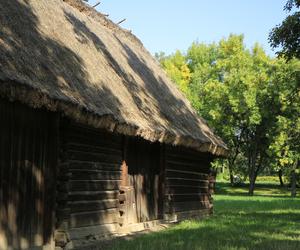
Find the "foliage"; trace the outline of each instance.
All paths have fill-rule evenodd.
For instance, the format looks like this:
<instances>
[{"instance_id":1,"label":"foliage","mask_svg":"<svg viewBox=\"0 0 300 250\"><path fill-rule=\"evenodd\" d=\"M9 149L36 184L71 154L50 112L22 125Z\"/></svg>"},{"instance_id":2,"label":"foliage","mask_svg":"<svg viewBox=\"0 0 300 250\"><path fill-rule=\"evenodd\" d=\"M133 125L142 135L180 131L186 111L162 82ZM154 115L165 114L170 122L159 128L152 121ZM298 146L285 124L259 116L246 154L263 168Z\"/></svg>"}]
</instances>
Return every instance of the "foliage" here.
<instances>
[{"instance_id":1,"label":"foliage","mask_svg":"<svg viewBox=\"0 0 300 250\"><path fill-rule=\"evenodd\" d=\"M164 53L157 54L155 55L156 59L157 59L174 82L177 83L181 91L186 94L189 95L189 90L188 85L190 81L191 75L188 65L187 65L185 56L179 51L176 51L173 55L167 56L164 55Z\"/></svg>"},{"instance_id":2,"label":"foliage","mask_svg":"<svg viewBox=\"0 0 300 250\"><path fill-rule=\"evenodd\" d=\"M279 181L278 176L258 176L257 179L257 183L272 183L276 185L276 187L279 183Z\"/></svg>"},{"instance_id":3,"label":"foliage","mask_svg":"<svg viewBox=\"0 0 300 250\"><path fill-rule=\"evenodd\" d=\"M206 118L211 126L215 128L217 132L226 142L231 150L231 153L228 164L230 167L235 166L239 169L246 165L246 172L254 181L259 169L265 157L265 152L268 146L268 135L271 128L270 124L273 117L273 113L269 108L272 100L268 94L271 86L269 85L272 75L273 61L265 55L264 51L256 44L251 51L246 49L243 43L243 36L232 35L227 39L221 40L218 45L213 44L208 46L201 44L193 44L188 52L188 61L193 73L191 85L192 92L198 94L198 98L193 99L194 103L200 114ZM240 164L235 164L239 158Z\"/></svg>"},{"instance_id":4,"label":"foliage","mask_svg":"<svg viewBox=\"0 0 300 250\"><path fill-rule=\"evenodd\" d=\"M280 168L288 167L288 176L291 170L299 171L300 155L300 113L300 62L297 60L293 60L288 64L281 62L277 70L277 81L279 82L278 87L277 94L275 97L280 105L280 111L277 116L276 125L273 136L273 141L269 148L269 153L273 160L273 167Z\"/></svg>"},{"instance_id":5,"label":"foliage","mask_svg":"<svg viewBox=\"0 0 300 250\"><path fill-rule=\"evenodd\" d=\"M300 129L299 120L300 107L299 92L299 75L300 69L298 60L291 60L287 62L282 59L273 59L267 56L262 48L256 43L250 51L245 47L242 35L230 35L227 39L223 39L218 43L206 44L194 42L185 54L178 52L170 56L160 55L159 60L169 76L178 84L180 89L186 94L199 114L206 119L210 126L214 128L227 144L230 149L230 155L226 163L233 181L233 174L239 174L250 177L250 194L252 194L257 175L266 167L276 169L294 166L299 158L299 133Z\"/></svg>"},{"instance_id":6,"label":"foliage","mask_svg":"<svg viewBox=\"0 0 300 250\"><path fill-rule=\"evenodd\" d=\"M281 56L285 56L286 58L291 59L294 57L300 59L300 11L295 11L291 15L287 16L285 20L279 25L272 29L269 35L269 40L273 48L277 48L280 47L281 49L277 54ZM300 5L300 0L289 0L286 5L284 9L290 13L295 8L299 9Z\"/></svg>"}]
</instances>

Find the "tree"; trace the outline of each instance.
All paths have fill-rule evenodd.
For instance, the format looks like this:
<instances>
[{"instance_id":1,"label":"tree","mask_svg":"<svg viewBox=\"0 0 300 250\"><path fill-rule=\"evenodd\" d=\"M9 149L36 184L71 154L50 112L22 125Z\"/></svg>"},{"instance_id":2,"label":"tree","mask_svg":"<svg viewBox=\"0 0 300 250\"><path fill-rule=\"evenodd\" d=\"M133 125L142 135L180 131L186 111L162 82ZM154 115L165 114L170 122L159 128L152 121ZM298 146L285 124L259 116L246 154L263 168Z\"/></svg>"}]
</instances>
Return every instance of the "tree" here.
<instances>
[{"instance_id":1,"label":"tree","mask_svg":"<svg viewBox=\"0 0 300 250\"><path fill-rule=\"evenodd\" d=\"M269 40L273 48L281 47L281 50L276 53L280 56L283 56L290 60L294 57L300 59L300 11L295 11L295 12L286 17L286 19L279 25L272 29L269 35ZM295 9L299 9L300 5L300 0L289 0L284 8L284 9L290 13Z\"/></svg>"},{"instance_id":2,"label":"tree","mask_svg":"<svg viewBox=\"0 0 300 250\"><path fill-rule=\"evenodd\" d=\"M253 195L257 175L267 166L278 166L277 158L271 156L278 152L271 145L281 145L276 142L284 129L279 117L284 117L293 123L295 119L295 109L299 104L299 100L293 99L294 107L284 100L293 95L291 91L295 88L295 84L299 82L296 78L297 67L280 59L272 59L267 56L261 47L257 44L250 50L244 46L242 35L231 35L226 39L222 39L218 44L214 43L210 44L193 43L185 55L178 52L161 60L163 66L174 81L180 86L185 86L185 88L180 87L190 100L200 115L205 118L211 127L215 128L217 134L221 136L230 149L230 154L226 162L233 182L233 173L246 173L250 182L249 195ZM184 78L181 69L182 65L189 67L189 78ZM290 147L295 132L288 131L290 139L287 143ZM284 152L282 143L280 150ZM284 107L289 104L288 108ZM298 150L295 148L293 152Z\"/></svg>"},{"instance_id":3,"label":"tree","mask_svg":"<svg viewBox=\"0 0 300 250\"><path fill-rule=\"evenodd\" d=\"M190 66L192 74L192 79L191 86L192 92L198 94L198 98L193 100L195 106L199 112L225 141L231 150L228 160L228 166L232 181L233 171L238 168L234 164L241 153L244 157L250 182L249 195L253 194L256 178L258 174L263 168L263 164L267 157L266 152L269 144L268 132L271 128L269 125L273 122L273 112L269 111L271 99L268 95L269 84L272 70L273 62L257 44L251 51L246 49L243 43L243 36L232 35L227 39L221 40L218 45L214 44L207 46L200 44L193 44L189 50L187 60Z\"/></svg>"},{"instance_id":4,"label":"tree","mask_svg":"<svg viewBox=\"0 0 300 250\"><path fill-rule=\"evenodd\" d=\"M278 120L277 133L275 137L274 143L270 146L270 150L275 154L275 158L277 161L281 171L283 167L288 168L291 176L291 196L296 197L296 186L297 172L300 168L300 150L299 145L300 135L300 123L299 119L300 107L300 85L300 66L299 61L294 61L293 66L296 69L292 72L288 72L295 78L287 80L283 86L290 85L285 90L281 91L282 114L278 116ZM282 47L282 50L277 53L279 56L283 56L289 60L290 60L294 57L300 59L300 11L296 11L290 15L279 25L272 30L269 36L269 40L273 48ZM284 9L291 13L294 8L299 9L300 5L300 0L289 0L284 8Z\"/></svg>"},{"instance_id":5,"label":"tree","mask_svg":"<svg viewBox=\"0 0 300 250\"><path fill-rule=\"evenodd\" d=\"M186 58L185 57L180 51L176 51L175 53L169 56L165 56L164 52L154 54L157 60L158 60L172 80L178 85L180 90L188 96L190 95L188 86L191 77L190 70L186 62Z\"/></svg>"},{"instance_id":6,"label":"tree","mask_svg":"<svg viewBox=\"0 0 300 250\"><path fill-rule=\"evenodd\" d=\"M285 168L290 175L291 185L291 196L296 196L296 183L297 175L299 175L300 161L300 115L300 60L292 60L288 63L282 61L278 63L277 74L278 88L276 97L280 110L276 118L276 128L273 135L273 141L269 148L270 152L270 156L274 159L275 166L279 166L281 170Z\"/></svg>"}]
</instances>

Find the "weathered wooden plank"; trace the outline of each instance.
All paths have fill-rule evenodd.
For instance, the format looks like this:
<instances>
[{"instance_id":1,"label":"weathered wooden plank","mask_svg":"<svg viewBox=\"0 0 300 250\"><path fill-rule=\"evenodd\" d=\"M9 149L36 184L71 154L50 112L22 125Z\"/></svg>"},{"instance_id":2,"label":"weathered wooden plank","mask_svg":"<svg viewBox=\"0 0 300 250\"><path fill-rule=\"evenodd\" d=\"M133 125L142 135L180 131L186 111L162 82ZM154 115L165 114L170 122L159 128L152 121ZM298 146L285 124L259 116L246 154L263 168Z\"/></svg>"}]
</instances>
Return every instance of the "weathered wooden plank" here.
<instances>
[{"instance_id":1,"label":"weathered wooden plank","mask_svg":"<svg viewBox=\"0 0 300 250\"><path fill-rule=\"evenodd\" d=\"M89 211L102 210L114 208L118 208L119 204L119 200L115 199L110 199L110 200L82 201L73 201L68 203L71 213L82 212Z\"/></svg>"},{"instance_id":2,"label":"weathered wooden plank","mask_svg":"<svg viewBox=\"0 0 300 250\"><path fill-rule=\"evenodd\" d=\"M200 152L189 148L175 146L166 145L166 154L168 155L172 155L185 156L189 158L195 158L200 159L203 161L212 161L214 157L214 156L209 153Z\"/></svg>"},{"instance_id":3,"label":"weathered wooden plank","mask_svg":"<svg viewBox=\"0 0 300 250\"><path fill-rule=\"evenodd\" d=\"M69 182L66 182L65 181L57 183L57 186L56 187L58 192L61 193L65 193L69 191L70 187L70 186Z\"/></svg>"},{"instance_id":4,"label":"weathered wooden plank","mask_svg":"<svg viewBox=\"0 0 300 250\"><path fill-rule=\"evenodd\" d=\"M166 194L180 194L191 193L195 193L204 194L209 192L209 189L206 187L202 187L184 186L166 186L165 190Z\"/></svg>"},{"instance_id":5,"label":"weathered wooden plank","mask_svg":"<svg viewBox=\"0 0 300 250\"><path fill-rule=\"evenodd\" d=\"M69 192L68 195L68 201L78 201L97 200L116 199L117 199L119 194L119 190L115 190L113 191L89 191Z\"/></svg>"},{"instance_id":6,"label":"weathered wooden plank","mask_svg":"<svg viewBox=\"0 0 300 250\"><path fill-rule=\"evenodd\" d=\"M167 155L166 160L167 164L179 164L188 167L198 167L199 169L203 168L207 166L207 163L200 160L196 160L187 158L182 158L174 156L174 157Z\"/></svg>"},{"instance_id":7,"label":"weathered wooden plank","mask_svg":"<svg viewBox=\"0 0 300 250\"><path fill-rule=\"evenodd\" d=\"M89 137L92 135L92 138L96 137L100 137L103 141L112 141L118 143L118 144L122 142L122 135L114 133L109 132L105 131L107 130L96 128L75 122L71 121L68 126L69 128L65 131L76 135L79 134Z\"/></svg>"},{"instance_id":8,"label":"weathered wooden plank","mask_svg":"<svg viewBox=\"0 0 300 250\"><path fill-rule=\"evenodd\" d=\"M92 226L85 227L75 228L70 229L68 232L69 235L71 240L81 239L85 239L89 236L99 236L116 233L119 228L119 227L118 223L111 223L113 224L108 224Z\"/></svg>"},{"instance_id":9,"label":"weathered wooden plank","mask_svg":"<svg viewBox=\"0 0 300 250\"><path fill-rule=\"evenodd\" d=\"M77 170L73 170L72 173L71 178L69 179L74 180L121 180L121 172L111 171L95 171Z\"/></svg>"},{"instance_id":10,"label":"weathered wooden plank","mask_svg":"<svg viewBox=\"0 0 300 250\"><path fill-rule=\"evenodd\" d=\"M65 220L63 219L68 219L71 211L70 208L66 207L62 208L57 208L56 211L56 218L60 221Z\"/></svg>"},{"instance_id":11,"label":"weathered wooden plank","mask_svg":"<svg viewBox=\"0 0 300 250\"><path fill-rule=\"evenodd\" d=\"M209 162L212 160L212 156L210 154L204 153L199 152L189 148L189 149L182 147L173 147L167 146L166 148L166 152L167 158L171 157L175 157L177 159L191 160L195 160L203 162Z\"/></svg>"},{"instance_id":12,"label":"weathered wooden plank","mask_svg":"<svg viewBox=\"0 0 300 250\"><path fill-rule=\"evenodd\" d=\"M96 134L86 133L86 129L76 131L72 131L73 128L70 129L62 131L67 142L69 142L80 143L89 145L93 145L102 147L106 147L107 146L112 148L119 149L121 148L121 139L120 142L118 138L116 141L113 137L110 137L110 133L105 134L101 134L97 133Z\"/></svg>"},{"instance_id":13,"label":"weathered wooden plank","mask_svg":"<svg viewBox=\"0 0 300 250\"><path fill-rule=\"evenodd\" d=\"M166 181L166 184L169 186L184 186L201 187L207 187L208 189L209 182L206 180L194 180L178 179L174 179L176 178L169 179L167 177Z\"/></svg>"},{"instance_id":14,"label":"weathered wooden plank","mask_svg":"<svg viewBox=\"0 0 300 250\"><path fill-rule=\"evenodd\" d=\"M198 185L200 184L209 185L209 181L206 179L199 179L201 178L195 179L188 178L172 177L166 177L167 184L168 183L172 185L173 184L177 185L175 184L183 184Z\"/></svg>"},{"instance_id":15,"label":"weathered wooden plank","mask_svg":"<svg viewBox=\"0 0 300 250\"><path fill-rule=\"evenodd\" d=\"M71 213L70 217L70 226L71 228L88 226L100 225L105 224L118 223L119 221L119 214L117 209L105 209L107 210L102 210L90 212Z\"/></svg>"},{"instance_id":16,"label":"weathered wooden plank","mask_svg":"<svg viewBox=\"0 0 300 250\"><path fill-rule=\"evenodd\" d=\"M106 180L88 181L77 181L71 180L70 183L70 190L73 191L89 191L108 190L118 190L120 185L120 181Z\"/></svg>"},{"instance_id":17,"label":"weathered wooden plank","mask_svg":"<svg viewBox=\"0 0 300 250\"><path fill-rule=\"evenodd\" d=\"M101 152L109 154L118 154L122 155L122 151L120 147L111 146L110 144L109 144L102 146L90 144L86 144L78 142L67 142L66 141L65 146L68 150L72 150L86 152L91 152L96 153Z\"/></svg>"},{"instance_id":18,"label":"weathered wooden plank","mask_svg":"<svg viewBox=\"0 0 300 250\"><path fill-rule=\"evenodd\" d=\"M175 202L192 201L204 201L206 202L210 201L210 198L208 194L206 192L205 194L201 193L196 193L194 194L166 194L165 197L166 200L170 200Z\"/></svg>"},{"instance_id":19,"label":"weathered wooden plank","mask_svg":"<svg viewBox=\"0 0 300 250\"><path fill-rule=\"evenodd\" d=\"M98 153L84 152L71 150L67 150L69 151L66 151L66 157L71 160L76 160L92 162L104 162L108 163L119 164L121 165L122 161L122 156L120 155L110 155L103 153Z\"/></svg>"},{"instance_id":20,"label":"weathered wooden plank","mask_svg":"<svg viewBox=\"0 0 300 250\"><path fill-rule=\"evenodd\" d=\"M86 161L74 160L69 160L69 171L77 170L92 171L98 170L101 171L101 170L106 171L121 171L121 164L117 163L101 162Z\"/></svg>"},{"instance_id":21,"label":"weathered wooden plank","mask_svg":"<svg viewBox=\"0 0 300 250\"><path fill-rule=\"evenodd\" d=\"M67 200L68 200L68 194L65 192L59 192L58 190L56 197L56 202L61 203L59 202L63 202Z\"/></svg>"},{"instance_id":22,"label":"weathered wooden plank","mask_svg":"<svg viewBox=\"0 0 300 250\"><path fill-rule=\"evenodd\" d=\"M171 170L183 170L195 172L201 173L203 174L207 174L209 169L209 166L203 163L197 164L199 163L194 163L187 161L181 161L171 160L167 160L166 163L166 169Z\"/></svg>"},{"instance_id":23,"label":"weathered wooden plank","mask_svg":"<svg viewBox=\"0 0 300 250\"><path fill-rule=\"evenodd\" d=\"M172 169L166 169L166 176L169 177L179 177L184 178L199 179L203 179L207 180L208 178L208 174L205 174L198 171L198 172L193 171L189 171L185 169L180 170Z\"/></svg>"}]
</instances>

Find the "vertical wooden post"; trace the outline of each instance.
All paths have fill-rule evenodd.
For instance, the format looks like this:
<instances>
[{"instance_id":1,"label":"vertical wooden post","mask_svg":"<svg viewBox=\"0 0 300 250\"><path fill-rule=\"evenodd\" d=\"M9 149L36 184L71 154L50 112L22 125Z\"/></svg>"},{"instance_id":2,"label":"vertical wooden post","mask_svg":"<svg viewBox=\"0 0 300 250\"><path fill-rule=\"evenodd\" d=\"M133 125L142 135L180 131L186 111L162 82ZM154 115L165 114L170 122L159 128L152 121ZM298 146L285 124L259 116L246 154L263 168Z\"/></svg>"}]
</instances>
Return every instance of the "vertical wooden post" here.
<instances>
[{"instance_id":1,"label":"vertical wooden post","mask_svg":"<svg viewBox=\"0 0 300 250\"><path fill-rule=\"evenodd\" d=\"M160 144L160 165L159 184L159 206L158 213L161 220L164 216L165 210L165 173L166 169L165 152L165 144Z\"/></svg>"},{"instance_id":2,"label":"vertical wooden post","mask_svg":"<svg viewBox=\"0 0 300 250\"><path fill-rule=\"evenodd\" d=\"M121 168L122 173L121 176L121 186L128 186L128 167L125 160L123 160Z\"/></svg>"},{"instance_id":3,"label":"vertical wooden post","mask_svg":"<svg viewBox=\"0 0 300 250\"><path fill-rule=\"evenodd\" d=\"M122 173L121 176L121 186L128 186L128 167L126 162L127 156L128 140L129 139L125 136L123 136L123 150L122 148L123 154L123 160L121 168Z\"/></svg>"}]
</instances>

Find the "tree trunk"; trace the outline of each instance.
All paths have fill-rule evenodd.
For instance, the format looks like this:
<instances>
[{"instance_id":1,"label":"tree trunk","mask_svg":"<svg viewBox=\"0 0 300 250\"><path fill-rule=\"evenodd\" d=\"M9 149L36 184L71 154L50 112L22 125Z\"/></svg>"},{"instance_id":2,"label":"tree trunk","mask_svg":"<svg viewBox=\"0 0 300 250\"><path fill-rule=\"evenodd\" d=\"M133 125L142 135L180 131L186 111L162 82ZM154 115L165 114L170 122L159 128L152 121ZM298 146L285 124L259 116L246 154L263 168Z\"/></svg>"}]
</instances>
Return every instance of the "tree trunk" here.
<instances>
[{"instance_id":1,"label":"tree trunk","mask_svg":"<svg viewBox=\"0 0 300 250\"><path fill-rule=\"evenodd\" d=\"M284 185L284 183L282 177L282 170L281 168L278 172L279 182L280 180L280 186L283 187Z\"/></svg>"},{"instance_id":2,"label":"tree trunk","mask_svg":"<svg viewBox=\"0 0 300 250\"><path fill-rule=\"evenodd\" d=\"M234 179L232 171L230 167L229 168L230 182L231 186L235 185L234 184Z\"/></svg>"},{"instance_id":3,"label":"tree trunk","mask_svg":"<svg viewBox=\"0 0 300 250\"><path fill-rule=\"evenodd\" d=\"M257 176L257 175L255 170L253 170L249 177L250 184L249 187L248 195L251 196L255 195L254 194L255 183Z\"/></svg>"},{"instance_id":4,"label":"tree trunk","mask_svg":"<svg viewBox=\"0 0 300 250\"><path fill-rule=\"evenodd\" d=\"M262 157L260 157L259 162L260 163L256 164L256 161L254 157L251 162L250 169L249 182L250 182L248 194L249 196L253 196L254 195L254 191L256 179L258 174L261 167L262 159Z\"/></svg>"},{"instance_id":5,"label":"tree trunk","mask_svg":"<svg viewBox=\"0 0 300 250\"><path fill-rule=\"evenodd\" d=\"M294 164L293 168L291 172L291 197L296 197L297 187L297 179L296 168L297 170L300 166L300 161L298 160L296 160Z\"/></svg>"},{"instance_id":6,"label":"tree trunk","mask_svg":"<svg viewBox=\"0 0 300 250\"><path fill-rule=\"evenodd\" d=\"M294 168L291 173L291 197L296 197L296 173Z\"/></svg>"},{"instance_id":7,"label":"tree trunk","mask_svg":"<svg viewBox=\"0 0 300 250\"><path fill-rule=\"evenodd\" d=\"M232 167L237 157L239 152L238 149L237 149L234 156L230 159L228 161L228 166L230 178L230 183L232 187L234 184L234 178L233 174Z\"/></svg>"}]
</instances>

